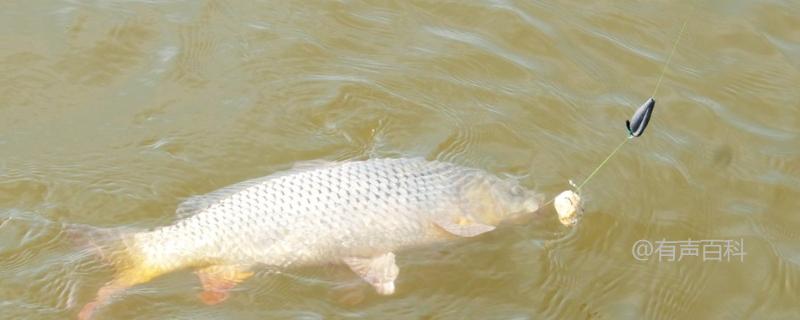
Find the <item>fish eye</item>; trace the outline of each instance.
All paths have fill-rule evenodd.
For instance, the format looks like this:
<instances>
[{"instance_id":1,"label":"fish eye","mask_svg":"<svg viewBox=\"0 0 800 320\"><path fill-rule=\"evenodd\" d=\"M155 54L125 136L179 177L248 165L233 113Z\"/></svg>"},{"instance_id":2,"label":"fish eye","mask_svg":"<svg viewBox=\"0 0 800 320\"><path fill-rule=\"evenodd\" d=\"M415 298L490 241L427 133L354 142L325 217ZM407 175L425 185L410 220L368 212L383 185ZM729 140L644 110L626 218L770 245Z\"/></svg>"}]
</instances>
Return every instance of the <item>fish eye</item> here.
<instances>
[{"instance_id":1,"label":"fish eye","mask_svg":"<svg viewBox=\"0 0 800 320\"><path fill-rule=\"evenodd\" d=\"M515 196L519 196L523 195L524 191L524 190L521 186L517 185L516 185L511 188L511 194Z\"/></svg>"}]
</instances>

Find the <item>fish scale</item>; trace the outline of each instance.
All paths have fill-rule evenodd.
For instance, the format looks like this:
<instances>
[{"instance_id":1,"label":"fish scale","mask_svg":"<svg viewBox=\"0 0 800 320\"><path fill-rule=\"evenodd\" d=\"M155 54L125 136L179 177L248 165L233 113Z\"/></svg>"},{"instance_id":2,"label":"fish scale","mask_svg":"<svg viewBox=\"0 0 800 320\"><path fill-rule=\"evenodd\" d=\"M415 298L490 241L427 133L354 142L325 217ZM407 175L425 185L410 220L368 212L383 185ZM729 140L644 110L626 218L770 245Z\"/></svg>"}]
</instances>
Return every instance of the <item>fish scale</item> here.
<instances>
[{"instance_id":1,"label":"fish scale","mask_svg":"<svg viewBox=\"0 0 800 320\"><path fill-rule=\"evenodd\" d=\"M356 254L368 254L425 241L426 231L422 221L443 208L457 207L456 184L465 182L465 176L482 177L477 170L448 163L411 159L379 159L370 161L329 164L310 169L304 168L242 184L240 189L220 197L213 193L206 196L211 203L203 210L174 225L165 227L150 233L140 234L137 241L145 256L152 256L155 261L166 260L171 264L186 264L187 260L191 264L201 260L222 260L228 263L259 263L282 266L294 264L306 264L334 259L338 252L352 250ZM165 248L165 243L175 243L183 248L180 256L160 257L159 252L175 252ZM313 257L291 251L304 252L302 246L317 246ZM341 247L342 242L350 247Z\"/></svg>"},{"instance_id":2,"label":"fish scale","mask_svg":"<svg viewBox=\"0 0 800 320\"><path fill-rule=\"evenodd\" d=\"M204 195L189 198L176 208L177 220L174 224L143 232L123 235L123 247L119 256L116 278L99 290L97 298L82 309L81 318L90 316L97 306L108 301L113 294L162 274L185 268L195 268L204 290L200 297L207 303L217 303L227 297L228 290L251 275L251 268L259 264L279 268L296 266L343 263L375 288L378 293L386 295L395 293L394 281L400 271L394 260L396 251L461 237L470 237L494 230L496 225L536 212L542 200L541 196L520 186L517 181L501 179L485 171L449 163L418 158L405 158L338 162L315 161L298 164L289 170L235 184Z\"/></svg>"}]
</instances>

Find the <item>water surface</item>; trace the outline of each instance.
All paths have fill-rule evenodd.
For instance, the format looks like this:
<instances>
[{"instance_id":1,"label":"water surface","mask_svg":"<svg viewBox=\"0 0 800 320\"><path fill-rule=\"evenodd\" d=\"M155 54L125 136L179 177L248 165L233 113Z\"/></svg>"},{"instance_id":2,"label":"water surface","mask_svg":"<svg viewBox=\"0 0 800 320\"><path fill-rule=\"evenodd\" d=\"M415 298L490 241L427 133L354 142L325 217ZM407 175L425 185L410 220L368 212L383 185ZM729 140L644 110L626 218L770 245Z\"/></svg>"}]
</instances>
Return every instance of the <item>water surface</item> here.
<instances>
[{"instance_id":1,"label":"water surface","mask_svg":"<svg viewBox=\"0 0 800 320\"><path fill-rule=\"evenodd\" d=\"M655 115L645 135L625 145L584 189L586 219L573 231L559 226L550 207L532 224L504 229L473 240L399 254L398 293L384 298L368 291L358 305L343 304L336 296L337 280L261 274L240 286L225 304L205 307L197 298L200 286L190 271L178 272L132 289L97 314L102 319L426 318L571 319L800 318L800 90L800 6L794 1L627 2L435 1L360 2L210 1L6 1L0 4L0 312L3 318L71 319L111 276L111 269L71 244L65 226L149 228L174 222L174 209L184 198L286 168L296 161L315 159L338 160L414 156L450 161L517 178L550 197L569 187L567 180L581 181L625 136L624 121L652 93L670 49L686 17L688 24L658 91ZM691 256L676 262L634 259L631 248L636 241L683 240L736 240L744 243L744 261L714 262Z\"/></svg>"}]
</instances>

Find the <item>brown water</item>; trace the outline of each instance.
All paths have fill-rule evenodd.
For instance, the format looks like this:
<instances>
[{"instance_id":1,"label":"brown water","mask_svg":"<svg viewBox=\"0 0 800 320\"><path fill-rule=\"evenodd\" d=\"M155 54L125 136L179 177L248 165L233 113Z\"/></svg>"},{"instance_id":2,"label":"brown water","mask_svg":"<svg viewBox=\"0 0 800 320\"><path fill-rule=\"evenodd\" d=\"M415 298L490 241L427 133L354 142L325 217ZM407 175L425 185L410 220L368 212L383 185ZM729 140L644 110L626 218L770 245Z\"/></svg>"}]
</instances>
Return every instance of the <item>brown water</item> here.
<instances>
[{"instance_id":1,"label":"brown water","mask_svg":"<svg viewBox=\"0 0 800 320\"><path fill-rule=\"evenodd\" d=\"M239 287L225 304L205 307L197 298L200 285L190 271L178 272L134 288L98 312L99 319L429 318L754 319L800 319L800 5L795 1L632 2L556 3L498 1L452 3L400 1L390 4L352 2L150 1L72 1L5 1L0 4L0 318L71 319L111 276L111 269L71 244L64 230L71 225L147 228L171 223L176 205L187 197L281 169L299 160L415 156L452 161L515 177L550 197L569 187L567 180L581 181L626 135L623 122L652 93L672 44L688 15L688 25L658 92L655 115L645 136L628 142L583 190L587 216L576 229L561 228L549 206L531 225L510 227L464 242L398 254L400 273L396 295L384 298L367 291L361 304L341 304L335 294L338 280L261 273ZM631 254L634 242L689 239L739 241L747 255L722 262L688 256L679 261L638 260Z\"/></svg>"}]
</instances>

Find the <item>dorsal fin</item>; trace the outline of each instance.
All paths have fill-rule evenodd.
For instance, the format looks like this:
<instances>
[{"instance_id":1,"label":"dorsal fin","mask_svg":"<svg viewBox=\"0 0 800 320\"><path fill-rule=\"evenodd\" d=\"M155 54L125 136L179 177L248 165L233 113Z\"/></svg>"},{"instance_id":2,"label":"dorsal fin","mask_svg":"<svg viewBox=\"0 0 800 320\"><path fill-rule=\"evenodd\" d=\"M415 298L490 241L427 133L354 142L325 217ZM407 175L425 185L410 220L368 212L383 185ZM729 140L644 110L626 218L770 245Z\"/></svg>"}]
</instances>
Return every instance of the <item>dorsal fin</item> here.
<instances>
[{"instance_id":1,"label":"dorsal fin","mask_svg":"<svg viewBox=\"0 0 800 320\"><path fill-rule=\"evenodd\" d=\"M184 219L210 207L210 206L239 192L248 188L265 183L266 181L285 176L329 166L337 164L342 162L334 162L323 160L312 160L297 162L290 169L277 172L267 176L252 179L237 183L211 192L203 195L191 196L178 205L175 216L179 219Z\"/></svg>"},{"instance_id":2,"label":"dorsal fin","mask_svg":"<svg viewBox=\"0 0 800 320\"><path fill-rule=\"evenodd\" d=\"M300 171L311 170L324 167L332 166L341 163L341 162L330 161L322 159L316 160L311 160L295 162L292 167L288 171Z\"/></svg>"}]
</instances>

